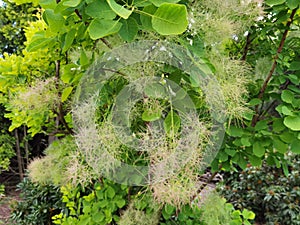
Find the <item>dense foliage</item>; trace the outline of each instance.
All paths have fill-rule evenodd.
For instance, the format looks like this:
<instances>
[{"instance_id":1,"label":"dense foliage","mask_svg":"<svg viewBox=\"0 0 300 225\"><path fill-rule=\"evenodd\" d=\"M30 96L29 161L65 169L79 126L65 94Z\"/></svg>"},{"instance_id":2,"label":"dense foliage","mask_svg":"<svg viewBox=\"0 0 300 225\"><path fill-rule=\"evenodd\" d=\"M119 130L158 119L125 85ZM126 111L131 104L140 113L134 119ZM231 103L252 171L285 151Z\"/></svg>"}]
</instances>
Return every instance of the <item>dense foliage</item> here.
<instances>
[{"instance_id":1,"label":"dense foliage","mask_svg":"<svg viewBox=\"0 0 300 225\"><path fill-rule=\"evenodd\" d=\"M264 165L260 168L251 166L247 167L243 172L231 172L224 177L226 181L224 185L221 189L221 191L228 200L233 203L236 208L247 208L252 210L255 212L257 219L266 224L299 224L300 218L300 207L299 203L300 199L300 190L299 159L297 155L290 158L289 175L285 176L279 168Z\"/></svg>"},{"instance_id":2,"label":"dense foliage","mask_svg":"<svg viewBox=\"0 0 300 225\"><path fill-rule=\"evenodd\" d=\"M34 15L38 10L30 4L15 5L16 3L6 0L2 0L1 3L2 7L0 7L0 47L1 51L0 55L3 56L4 53L13 54L11 53L16 53L20 54L24 48L24 42L26 41L24 29L28 24L28 22L36 19Z\"/></svg>"},{"instance_id":3,"label":"dense foliage","mask_svg":"<svg viewBox=\"0 0 300 225\"><path fill-rule=\"evenodd\" d=\"M30 224L34 225L51 224L51 217L58 213L63 207L60 191L59 187L52 185L40 185L32 182L28 179L24 179L18 186L18 188L21 192L21 201L15 202L12 207L13 211L11 215L11 218L14 223L22 225L26 225Z\"/></svg>"},{"instance_id":4,"label":"dense foliage","mask_svg":"<svg viewBox=\"0 0 300 225\"><path fill-rule=\"evenodd\" d=\"M221 224L225 221L229 224L249 224L254 217L253 213L244 208L253 206L246 204L238 210L216 195L212 195L200 209L196 207L197 197L206 184L200 183L199 178L206 167L210 167L215 171L239 171L248 172L247 165L258 166L274 166L289 177L290 153L300 154L300 73L299 2L295 0L238 1L202 0L197 1L181 0L130 0L126 1L112 0L34 0L13 0L22 7L29 3L37 9L35 19L25 19L28 25L18 29L25 31L25 49L13 42L15 50L6 51L0 59L0 102L4 108L4 115L11 123L5 135L15 132L16 152L19 163L19 174L23 171L22 157L29 163L30 151L27 140L44 134L48 139L47 149L43 152L44 156L32 160L28 167L30 179L34 182L33 189L55 184L63 192L61 200L67 207L55 206L62 211L51 218L55 224L127 224L133 220L137 224L197 224ZM148 172L132 170L130 176L123 168L124 163L134 168L151 168ZM38 206L46 199L39 199L37 192L33 191ZM219 210L212 211L212 202L218 203ZM13 154L6 155L0 152L0 156L8 160ZM6 39L4 45L9 47L12 40ZM45 218L40 224L49 223L49 217ZM20 210L16 208L14 219L18 219L17 215ZM22 142L18 139L22 130ZM296 190L292 182L290 190ZM6 38L10 33L3 30ZM47 204L44 214L48 212Z\"/></svg>"}]
</instances>

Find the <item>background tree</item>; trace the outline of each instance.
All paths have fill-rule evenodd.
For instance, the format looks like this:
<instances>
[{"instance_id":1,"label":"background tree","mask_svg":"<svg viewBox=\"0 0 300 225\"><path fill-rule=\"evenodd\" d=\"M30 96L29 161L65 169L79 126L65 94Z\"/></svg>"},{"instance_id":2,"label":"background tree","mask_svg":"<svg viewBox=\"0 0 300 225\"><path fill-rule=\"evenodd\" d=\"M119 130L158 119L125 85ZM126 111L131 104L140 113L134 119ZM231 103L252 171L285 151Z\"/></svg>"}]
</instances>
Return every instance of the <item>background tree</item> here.
<instances>
[{"instance_id":1,"label":"background tree","mask_svg":"<svg viewBox=\"0 0 300 225\"><path fill-rule=\"evenodd\" d=\"M29 21L33 21L36 19L34 15L37 11L36 7L29 3L27 4L18 5L11 1L5 0L1 2L0 13L0 41L1 57L5 52L10 54L15 53L20 54L24 48L24 42L26 41L24 29L28 24Z\"/></svg>"}]
</instances>

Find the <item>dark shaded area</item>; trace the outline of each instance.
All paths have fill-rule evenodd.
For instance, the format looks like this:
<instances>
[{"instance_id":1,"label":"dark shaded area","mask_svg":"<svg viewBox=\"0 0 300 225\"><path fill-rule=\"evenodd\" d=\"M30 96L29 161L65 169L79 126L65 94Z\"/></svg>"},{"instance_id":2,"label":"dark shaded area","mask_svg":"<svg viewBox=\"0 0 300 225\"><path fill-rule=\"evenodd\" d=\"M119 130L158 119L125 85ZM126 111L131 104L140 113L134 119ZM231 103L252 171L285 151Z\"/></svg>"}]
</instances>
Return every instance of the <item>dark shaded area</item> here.
<instances>
[{"instance_id":1,"label":"dark shaded area","mask_svg":"<svg viewBox=\"0 0 300 225\"><path fill-rule=\"evenodd\" d=\"M3 0L3 6L0 7L0 41L1 57L5 53L11 54L16 53L20 54L24 48L25 36L24 27L28 26L28 22L36 20L35 15L37 11L37 8L32 6L32 4L27 4L17 5L7 0Z\"/></svg>"}]
</instances>

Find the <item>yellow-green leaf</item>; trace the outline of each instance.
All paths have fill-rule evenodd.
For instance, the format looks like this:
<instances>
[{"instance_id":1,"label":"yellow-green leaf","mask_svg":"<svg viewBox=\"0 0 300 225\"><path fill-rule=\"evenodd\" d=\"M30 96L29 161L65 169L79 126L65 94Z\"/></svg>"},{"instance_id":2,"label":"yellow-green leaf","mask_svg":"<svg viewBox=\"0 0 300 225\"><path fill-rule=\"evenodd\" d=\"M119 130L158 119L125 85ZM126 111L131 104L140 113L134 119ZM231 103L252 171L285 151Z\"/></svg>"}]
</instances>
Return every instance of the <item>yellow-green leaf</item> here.
<instances>
[{"instance_id":1,"label":"yellow-green leaf","mask_svg":"<svg viewBox=\"0 0 300 225\"><path fill-rule=\"evenodd\" d=\"M62 93L61 100L63 102L65 102L67 100L73 89L73 87L68 87L64 89Z\"/></svg>"},{"instance_id":2,"label":"yellow-green leaf","mask_svg":"<svg viewBox=\"0 0 300 225\"><path fill-rule=\"evenodd\" d=\"M290 129L294 131L300 131L300 115L296 116L288 116L284 118L284 125Z\"/></svg>"},{"instance_id":3,"label":"yellow-green leaf","mask_svg":"<svg viewBox=\"0 0 300 225\"><path fill-rule=\"evenodd\" d=\"M164 3L157 9L152 18L152 25L155 30L159 33L163 35L171 35L180 34L184 32L187 28L188 24L187 15L187 10L185 5L168 3Z\"/></svg>"},{"instance_id":4,"label":"yellow-green leaf","mask_svg":"<svg viewBox=\"0 0 300 225\"><path fill-rule=\"evenodd\" d=\"M132 13L132 11L127 9L123 6L118 4L113 0L107 0L107 2L112 10L118 15L123 18L125 19L129 19L128 18Z\"/></svg>"}]
</instances>

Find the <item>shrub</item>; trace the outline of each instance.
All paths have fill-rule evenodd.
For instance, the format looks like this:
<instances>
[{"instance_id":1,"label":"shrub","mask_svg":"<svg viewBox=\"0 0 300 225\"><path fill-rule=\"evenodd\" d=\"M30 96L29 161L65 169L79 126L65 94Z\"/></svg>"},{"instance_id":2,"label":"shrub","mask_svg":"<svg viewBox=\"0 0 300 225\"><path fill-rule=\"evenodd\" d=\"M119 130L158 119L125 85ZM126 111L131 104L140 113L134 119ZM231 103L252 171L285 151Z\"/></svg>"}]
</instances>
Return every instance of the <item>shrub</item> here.
<instances>
[{"instance_id":1,"label":"shrub","mask_svg":"<svg viewBox=\"0 0 300 225\"><path fill-rule=\"evenodd\" d=\"M22 191L21 192L22 201L18 202L12 206L12 211L11 218L12 222L14 222L19 225L45 225L51 224L51 217L56 214L59 213L63 206L61 199L62 196L59 188L53 185L44 185L38 184L31 182L27 177L18 185L18 189Z\"/></svg>"},{"instance_id":2,"label":"shrub","mask_svg":"<svg viewBox=\"0 0 300 225\"><path fill-rule=\"evenodd\" d=\"M299 172L300 166L299 157L293 157L290 160L289 174L285 176L281 169L264 164L261 168L254 167L250 165L244 171L227 173L224 178L226 181L224 185L220 187L221 193L238 209L248 208L254 211L257 216L257 219L267 224L273 224L296 225L300 224L300 186L299 188L300 180Z\"/></svg>"},{"instance_id":3,"label":"shrub","mask_svg":"<svg viewBox=\"0 0 300 225\"><path fill-rule=\"evenodd\" d=\"M87 188L81 186L73 187L70 185L63 186L60 191L64 194L62 198L67 207L67 209L52 217L54 224L69 225L83 224L96 225L116 224L121 225L158 225L156 224L165 225L181 224L194 225L249 225L251 220L255 217L254 213L246 209L242 211L235 209L232 204L228 203L215 192L209 195L205 202L200 206L196 199L194 203L184 205L179 209L169 204L159 204L153 198L150 191L144 188L134 187L128 189L128 186L116 184L111 182L106 179L101 179L101 181L97 181L94 185Z\"/></svg>"}]
</instances>

